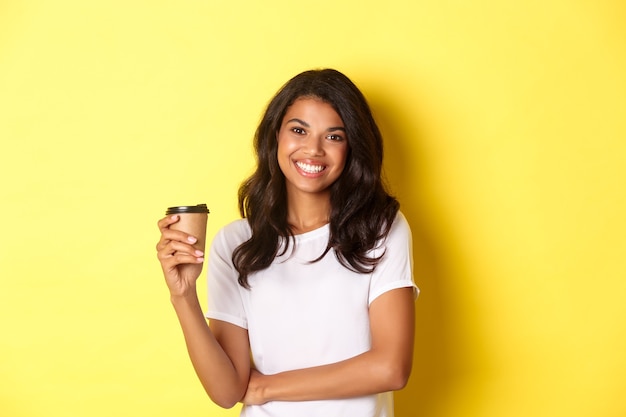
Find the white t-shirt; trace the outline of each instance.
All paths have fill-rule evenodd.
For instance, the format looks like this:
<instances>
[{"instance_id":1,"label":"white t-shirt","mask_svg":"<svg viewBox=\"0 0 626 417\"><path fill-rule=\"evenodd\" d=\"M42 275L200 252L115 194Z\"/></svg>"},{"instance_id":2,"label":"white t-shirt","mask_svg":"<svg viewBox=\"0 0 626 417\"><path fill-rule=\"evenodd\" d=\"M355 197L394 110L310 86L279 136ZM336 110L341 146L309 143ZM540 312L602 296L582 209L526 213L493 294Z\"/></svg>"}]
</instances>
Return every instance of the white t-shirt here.
<instances>
[{"instance_id":1,"label":"white t-shirt","mask_svg":"<svg viewBox=\"0 0 626 417\"><path fill-rule=\"evenodd\" d=\"M247 220L243 219L232 222L219 231L212 242L208 266L208 301L207 318L225 321L247 329L254 363L260 373L269 374L338 362L358 355L370 349L371 343L368 310L370 303L382 293L396 288L413 287L419 292L412 279L412 244L410 228L403 215L398 213L387 238L373 253L377 256L385 250L385 255L372 274L361 274L353 272L341 265L332 250L320 261L309 263L321 255L327 246L329 235L329 225L297 236L286 254L279 257L266 269L249 275L250 291L242 287L237 282L238 276L231 259L233 250L250 237L251 231ZM312 416L335 417L355 416L364 417L393 417L393 395L390 392L350 399L295 402L272 401L260 406L243 406L241 416L249 417L301 417Z\"/></svg>"}]
</instances>

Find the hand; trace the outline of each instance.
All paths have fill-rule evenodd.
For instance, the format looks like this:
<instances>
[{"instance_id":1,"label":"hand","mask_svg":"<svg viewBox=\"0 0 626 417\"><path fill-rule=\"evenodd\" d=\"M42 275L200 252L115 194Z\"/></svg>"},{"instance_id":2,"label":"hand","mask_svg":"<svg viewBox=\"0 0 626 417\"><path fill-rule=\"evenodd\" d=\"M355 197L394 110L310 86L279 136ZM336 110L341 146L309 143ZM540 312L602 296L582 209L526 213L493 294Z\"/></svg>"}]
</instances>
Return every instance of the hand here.
<instances>
[{"instance_id":1,"label":"hand","mask_svg":"<svg viewBox=\"0 0 626 417\"><path fill-rule=\"evenodd\" d=\"M181 231L172 230L168 227L180 220L178 215L174 215L163 218L157 222L161 233L160 239L156 246L157 252L157 256L160 262L170 293L174 296L187 295L192 291L195 295L195 283L202 269L202 265L204 260L204 253L193 246L197 242L196 238Z\"/></svg>"},{"instance_id":2,"label":"hand","mask_svg":"<svg viewBox=\"0 0 626 417\"><path fill-rule=\"evenodd\" d=\"M250 369L250 376L246 393L244 397L241 402L247 405L261 405L267 402L267 399L264 398L264 388L263 381L267 377L255 369Z\"/></svg>"}]
</instances>

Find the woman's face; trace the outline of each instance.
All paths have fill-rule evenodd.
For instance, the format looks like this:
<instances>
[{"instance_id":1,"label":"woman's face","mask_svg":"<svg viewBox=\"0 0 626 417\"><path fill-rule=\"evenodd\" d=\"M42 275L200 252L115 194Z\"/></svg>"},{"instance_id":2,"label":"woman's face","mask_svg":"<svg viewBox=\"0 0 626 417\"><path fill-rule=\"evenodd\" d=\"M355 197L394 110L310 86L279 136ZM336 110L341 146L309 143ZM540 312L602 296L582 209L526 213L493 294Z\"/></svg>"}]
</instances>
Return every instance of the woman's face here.
<instances>
[{"instance_id":1,"label":"woman's face","mask_svg":"<svg viewBox=\"0 0 626 417\"><path fill-rule=\"evenodd\" d=\"M330 104L315 98L299 98L288 109L283 119L277 136L278 146L277 154L279 166L285 177L286 181L287 192L291 197L299 193L319 194L328 193L330 187L340 176L344 168L348 152L348 141L342 119Z\"/></svg>"}]
</instances>

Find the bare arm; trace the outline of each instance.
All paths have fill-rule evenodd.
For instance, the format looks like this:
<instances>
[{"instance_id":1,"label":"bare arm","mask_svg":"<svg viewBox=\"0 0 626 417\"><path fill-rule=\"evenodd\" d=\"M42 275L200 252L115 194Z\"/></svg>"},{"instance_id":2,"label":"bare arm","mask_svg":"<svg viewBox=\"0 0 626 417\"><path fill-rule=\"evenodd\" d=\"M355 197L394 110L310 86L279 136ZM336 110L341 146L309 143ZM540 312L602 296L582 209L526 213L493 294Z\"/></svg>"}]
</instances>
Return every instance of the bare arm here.
<instances>
[{"instance_id":1,"label":"bare arm","mask_svg":"<svg viewBox=\"0 0 626 417\"><path fill-rule=\"evenodd\" d=\"M242 399L246 389L250 371L248 341L247 331L239 327L226 322L212 321L210 328L207 324L197 299L186 298L180 299L173 298L172 301L182 328L188 352L195 371L205 390L214 403L225 408L230 408Z\"/></svg>"},{"instance_id":2,"label":"bare arm","mask_svg":"<svg viewBox=\"0 0 626 417\"><path fill-rule=\"evenodd\" d=\"M369 314L372 340L371 350L344 361L322 366L285 372L272 375L263 375L253 370L246 395L243 401L248 404L260 404L270 401L298 401L328 399L348 398L401 389L407 382L412 366L414 330L414 288L399 288L383 294L371 303Z\"/></svg>"},{"instance_id":3,"label":"bare arm","mask_svg":"<svg viewBox=\"0 0 626 417\"><path fill-rule=\"evenodd\" d=\"M201 264L204 260L204 254L193 246L195 239L180 231L170 230L169 226L178 220L177 215L161 219L158 224L161 231L161 238L157 246L158 257L170 292L170 297L181 326L190 358L197 374L206 392L215 403L225 408L230 408L241 400L246 390L250 371L249 347L247 330L225 322L212 321L210 328L204 316L196 292L196 281L200 272L199 268L183 268L184 265Z\"/></svg>"}]
</instances>

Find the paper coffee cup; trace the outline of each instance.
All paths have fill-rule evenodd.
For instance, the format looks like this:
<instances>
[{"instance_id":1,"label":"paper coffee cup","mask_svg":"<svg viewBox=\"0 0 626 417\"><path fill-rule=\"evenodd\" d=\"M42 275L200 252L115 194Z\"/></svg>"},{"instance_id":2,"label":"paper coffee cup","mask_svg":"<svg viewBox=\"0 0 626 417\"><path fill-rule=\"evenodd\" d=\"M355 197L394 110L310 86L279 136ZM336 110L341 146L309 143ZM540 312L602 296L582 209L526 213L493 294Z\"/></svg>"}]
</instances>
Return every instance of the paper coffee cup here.
<instances>
[{"instance_id":1,"label":"paper coffee cup","mask_svg":"<svg viewBox=\"0 0 626 417\"><path fill-rule=\"evenodd\" d=\"M197 241L194 245L195 248L204 252L205 250L206 230L209 210L206 204L199 204L194 206L179 206L169 207L166 212L166 215L172 215L176 214L180 217L179 221L171 225L170 229L175 230L179 230L189 234L197 239Z\"/></svg>"}]
</instances>

